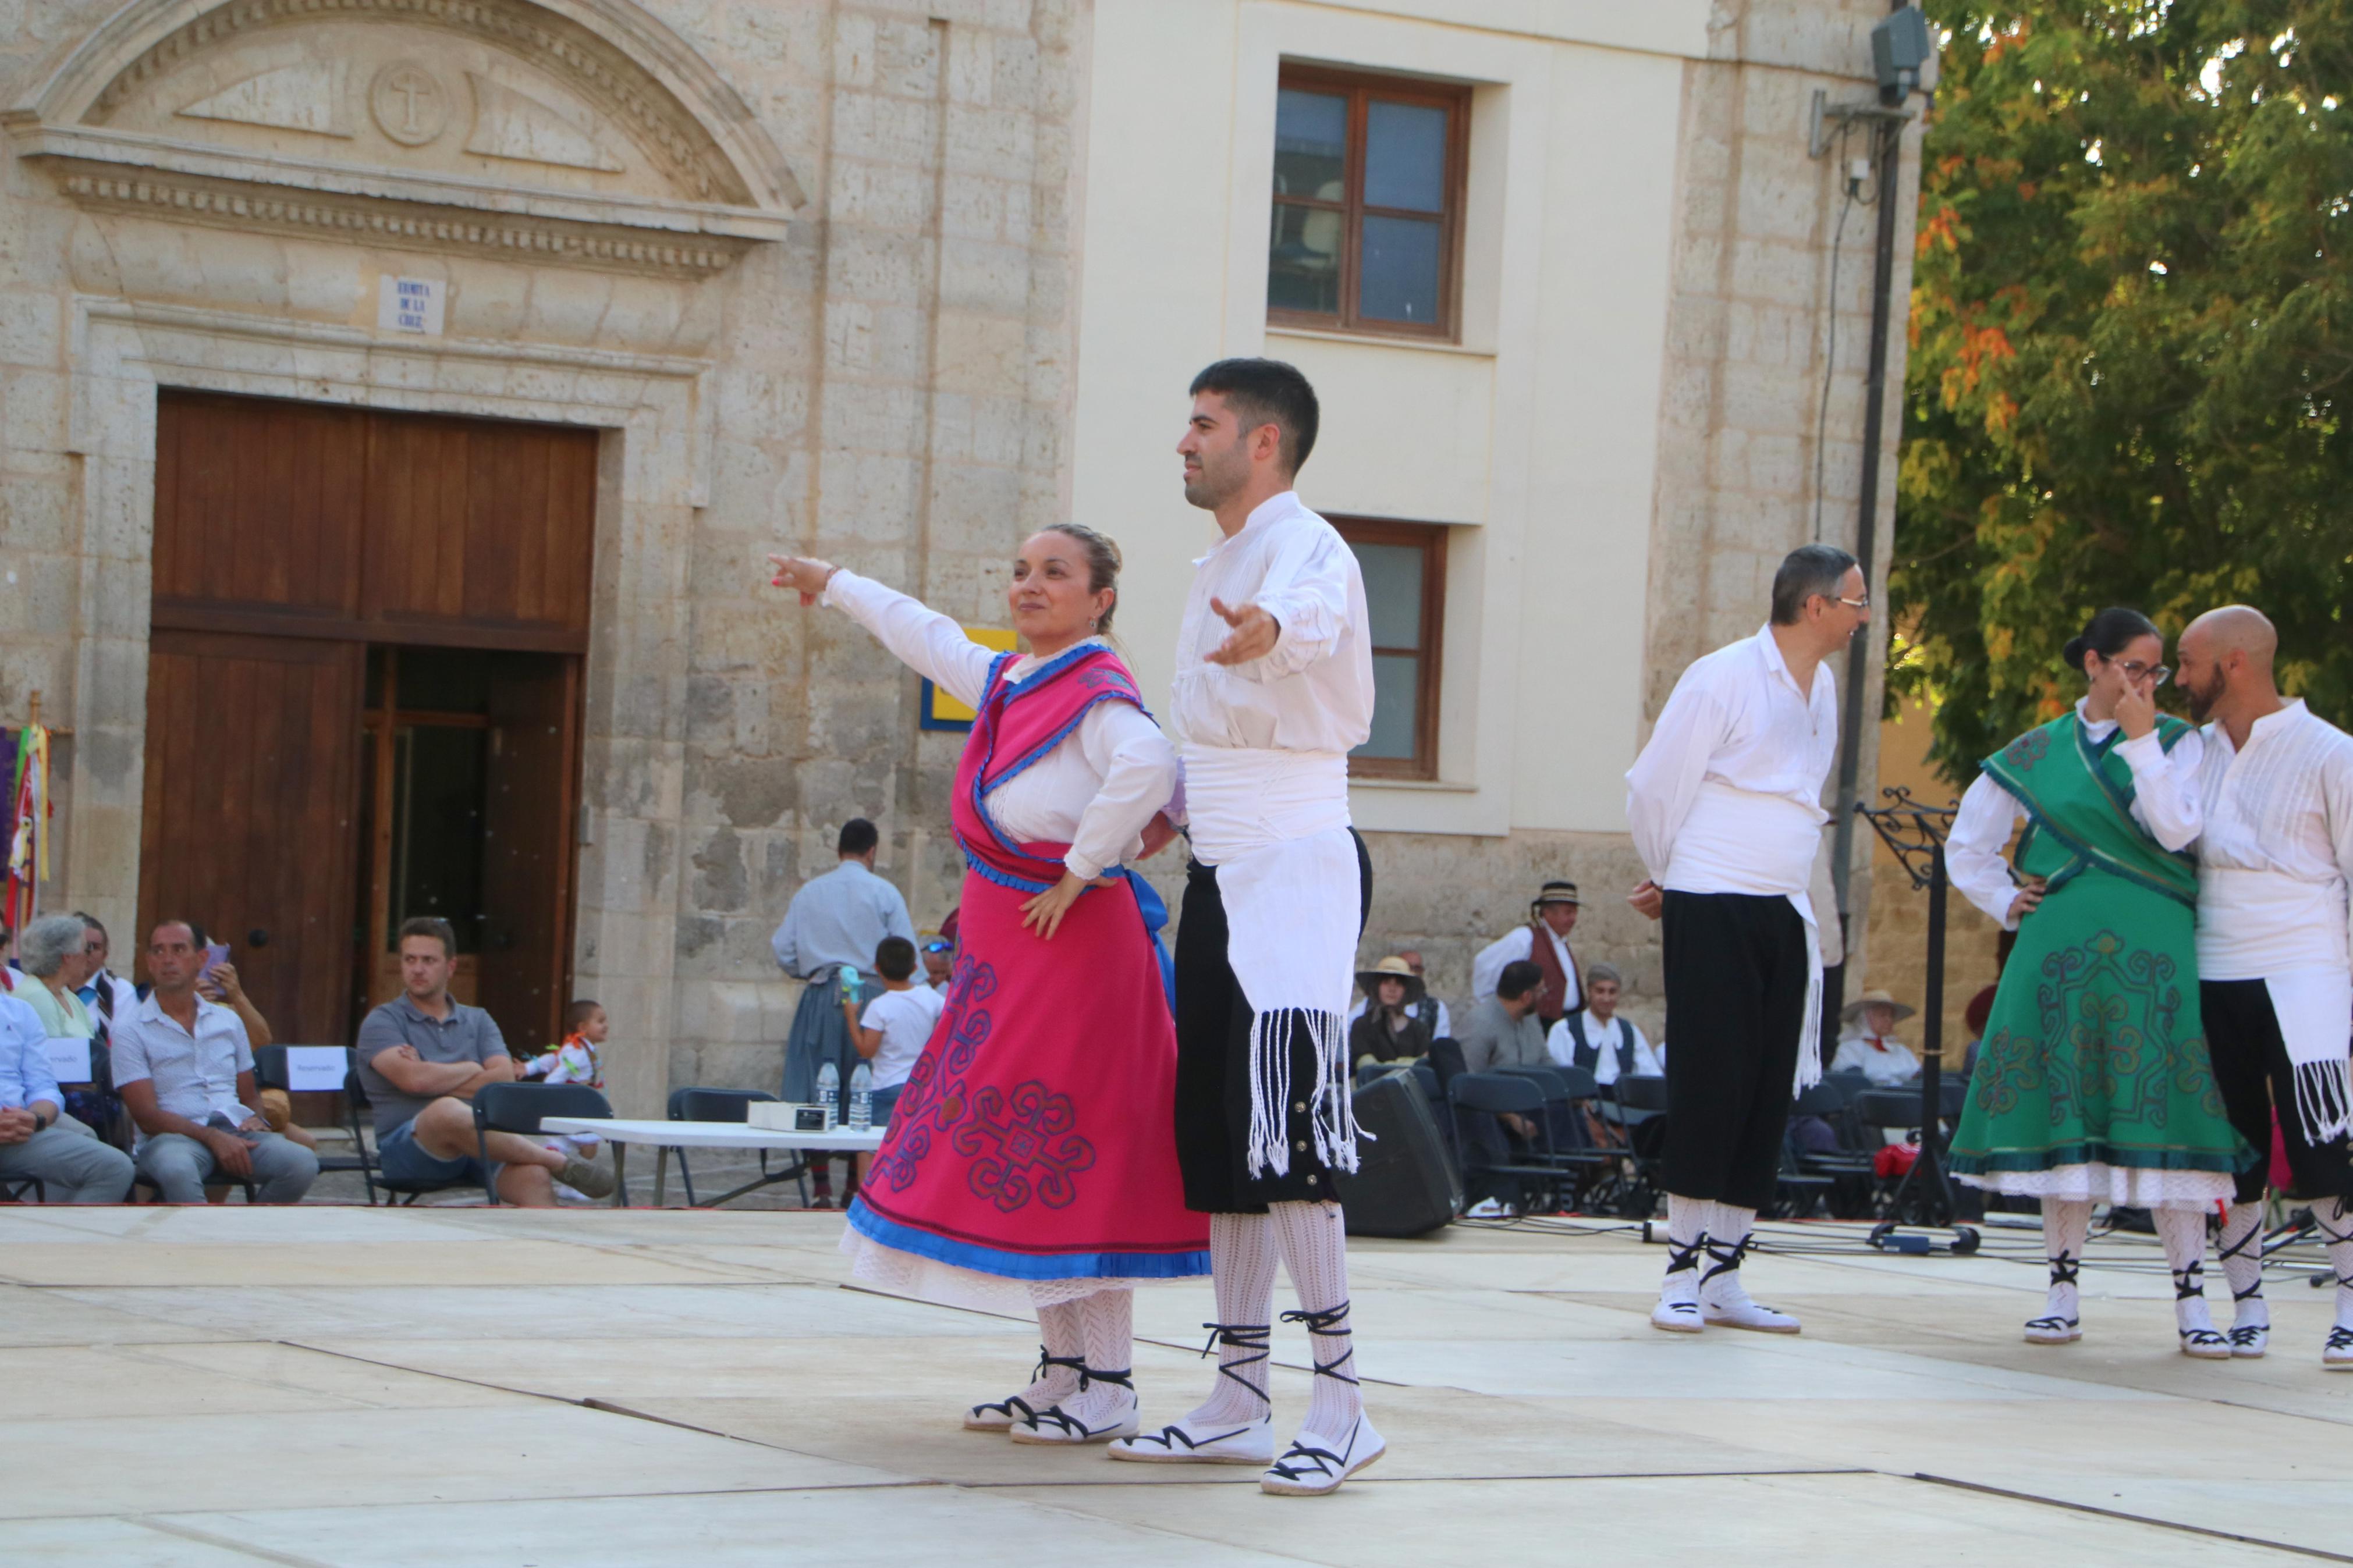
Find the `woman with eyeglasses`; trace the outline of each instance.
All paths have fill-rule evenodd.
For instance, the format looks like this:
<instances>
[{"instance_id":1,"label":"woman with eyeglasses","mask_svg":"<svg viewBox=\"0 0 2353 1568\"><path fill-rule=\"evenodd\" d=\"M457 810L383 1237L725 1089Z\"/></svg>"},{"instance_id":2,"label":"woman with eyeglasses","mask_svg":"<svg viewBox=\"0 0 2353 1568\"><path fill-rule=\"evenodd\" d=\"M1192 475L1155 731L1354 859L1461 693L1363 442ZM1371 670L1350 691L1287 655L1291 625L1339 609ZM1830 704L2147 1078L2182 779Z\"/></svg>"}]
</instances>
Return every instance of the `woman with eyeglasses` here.
<instances>
[{"instance_id":1,"label":"woman with eyeglasses","mask_svg":"<svg viewBox=\"0 0 2353 1568\"><path fill-rule=\"evenodd\" d=\"M2025 1323L2028 1342L2056 1345L2081 1338L2077 1274L2095 1204L2149 1208L2174 1276L2179 1349L2192 1357L2227 1359L2230 1343L2213 1328L2201 1289L2206 1213L2233 1192L2232 1173L2253 1156L2227 1120L2201 1026L2194 931L2197 876L2187 852L2202 829L2197 777L2204 745L2194 728L2155 709L2155 690L2168 677L2159 629L2137 611L2116 606L2099 612L2063 655L2088 683L2073 710L2021 736L1989 759L1963 798L1946 848L1950 882L2018 938L1998 987L1950 1152L1951 1170L1972 1186L2041 1199L2051 1277L2045 1312ZM2021 818L2014 878L2000 853Z\"/></svg>"}]
</instances>

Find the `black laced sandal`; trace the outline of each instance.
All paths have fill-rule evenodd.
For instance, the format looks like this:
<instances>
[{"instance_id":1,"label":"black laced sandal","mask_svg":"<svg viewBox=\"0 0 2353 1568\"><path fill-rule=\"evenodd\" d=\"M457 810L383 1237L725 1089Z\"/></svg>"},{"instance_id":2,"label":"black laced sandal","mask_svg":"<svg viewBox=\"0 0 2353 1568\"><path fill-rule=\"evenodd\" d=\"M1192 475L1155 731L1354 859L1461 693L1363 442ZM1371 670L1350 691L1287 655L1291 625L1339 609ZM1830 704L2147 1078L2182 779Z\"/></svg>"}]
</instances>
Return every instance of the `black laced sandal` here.
<instances>
[{"instance_id":1,"label":"black laced sandal","mask_svg":"<svg viewBox=\"0 0 2353 1568\"><path fill-rule=\"evenodd\" d=\"M2178 1328L2180 1349L2183 1353L2197 1359L2229 1359L2232 1353L2230 1340L2211 1326L2202 1328ZM2204 1298L2202 1260L2194 1262L2187 1268L2174 1273L2177 1303Z\"/></svg>"},{"instance_id":2,"label":"black laced sandal","mask_svg":"<svg viewBox=\"0 0 2353 1568\"><path fill-rule=\"evenodd\" d=\"M2259 1243L2262 1233L2260 1226L2251 1226L2237 1243L2220 1247L2217 1258L2225 1266L2225 1280L2229 1260L2246 1254L2251 1247L2256 1247L2257 1274L2254 1283L2244 1290L2232 1289L2235 1321L2226 1335L2233 1357L2257 1359L2266 1354L2269 1325L2235 1321L2242 1315L2239 1305L2250 1300L2263 1300Z\"/></svg>"},{"instance_id":3,"label":"black laced sandal","mask_svg":"<svg viewBox=\"0 0 2353 1568\"><path fill-rule=\"evenodd\" d=\"M1171 1423L1155 1431L1113 1441L1110 1452L1113 1459L1166 1463L1266 1464L1273 1455L1269 1392L1240 1370L1270 1360L1271 1324L1208 1324L1211 1335L1199 1354L1205 1358L1226 1347L1251 1352L1219 1365L1218 1373L1240 1384L1257 1403L1261 1415L1247 1420L1221 1425Z\"/></svg>"},{"instance_id":4,"label":"black laced sandal","mask_svg":"<svg viewBox=\"0 0 2353 1568\"><path fill-rule=\"evenodd\" d=\"M2063 1317L2053 1313L2029 1320L2024 1325L2024 1338L2029 1343L2053 1344L2072 1342L2081 1338L2080 1319L2075 1316ZM2063 1252L2049 1260L2051 1286L2074 1286L2078 1283L2080 1266L2077 1259Z\"/></svg>"},{"instance_id":5,"label":"black laced sandal","mask_svg":"<svg viewBox=\"0 0 2353 1568\"><path fill-rule=\"evenodd\" d=\"M1131 1369L1100 1370L1083 1365L1079 1366L1079 1393L1099 1384L1125 1389L1127 1396L1124 1411L1102 1426L1091 1426L1059 1404L1035 1413L1029 1421L1011 1428L1008 1435L1017 1444L1076 1445L1103 1442L1137 1436L1138 1412Z\"/></svg>"},{"instance_id":6,"label":"black laced sandal","mask_svg":"<svg viewBox=\"0 0 2353 1568\"><path fill-rule=\"evenodd\" d=\"M1037 1413L1022 1395L1017 1394L1005 1400L976 1405L968 1410L963 1423L965 1430L1000 1434L1034 1421ZM1082 1357L1055 1357L1041 1344L1039 1363L1033 1373L1033 1383L1046 1376L1050 1368L1060 1366L1079 1373L1082 1385L1086 1372Z\"/></svg>"},{"instance_id":7,"label":"black laced sandal","mask_svg":"<svg viewBox=\"0 0 2353 1568\"><path fill-rule=\"evenodd\" d=\"M1261 1477L1261 1490L1277 1495L1323 1495L1337 1489L1345 1479L1377 1461L1387 1447L1361 1410L1345 1436L1319 1434L1303 1430ZM1311 1361L1314 1374L1357 1386L1360 1380L1340 1369L1353 1360L1352 1331L1345 1323L1351 1304L1345 1301L1330 1310L1285 1311L1280 1321L1303 1324L1310 1335L1350 1339L1349 1347L1329 1363Z\"/></svg>"},{"instance_id":8,"label":"black laced sandal","mask_svg":"<svg viewBox=\"0 0 2353 1568\"><path fill-rule=\"evenodd\" d=\"M1663 1295L1651 1313L1651 1326L1666 1331L1700 1333L1704 1326L1694 1279L1692 1299L1687 1301L1670 1301ZM1709 1240L1704 1234L1686 1246L1670 1240L1666 1277L1669 1281L1683 1273L1697 1274L1699 1257Z\"/></svg>"}]
</instances>

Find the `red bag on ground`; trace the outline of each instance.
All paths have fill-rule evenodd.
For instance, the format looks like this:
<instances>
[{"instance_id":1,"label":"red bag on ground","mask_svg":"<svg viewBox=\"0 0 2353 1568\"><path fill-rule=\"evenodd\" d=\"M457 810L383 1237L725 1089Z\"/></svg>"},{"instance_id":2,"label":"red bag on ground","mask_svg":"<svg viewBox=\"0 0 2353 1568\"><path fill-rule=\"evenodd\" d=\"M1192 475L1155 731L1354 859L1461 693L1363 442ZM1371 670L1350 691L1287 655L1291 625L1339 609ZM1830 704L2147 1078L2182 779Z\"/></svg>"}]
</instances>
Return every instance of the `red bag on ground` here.
<instances>
[{"instance_id":1,"label":"red bag on ground","mask_svg":"<svg viewBox=\"0 0 2353 1568\"><path fill-rule=\"evenodd\" d=\"M1908 1173L1916 1163L1919 1153L1919 1144L1908 1142L1883 1146L1874 1153L1874 1173L1882 1179L1899 1178Z\"/></svg>"}]
</instances>

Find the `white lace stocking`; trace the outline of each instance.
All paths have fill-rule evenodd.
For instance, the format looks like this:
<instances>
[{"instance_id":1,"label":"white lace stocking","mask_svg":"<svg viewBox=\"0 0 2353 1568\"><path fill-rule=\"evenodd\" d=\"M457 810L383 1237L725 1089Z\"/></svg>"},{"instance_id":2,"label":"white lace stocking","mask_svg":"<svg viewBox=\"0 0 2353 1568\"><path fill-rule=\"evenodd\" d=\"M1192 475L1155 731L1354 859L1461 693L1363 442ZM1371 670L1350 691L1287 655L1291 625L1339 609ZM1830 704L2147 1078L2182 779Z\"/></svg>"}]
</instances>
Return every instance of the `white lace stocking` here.
<instances>
[{"instance_id":1,"label":"white lace stocking","mask_svg":"<svg viewBox=\"0 0 2353 1568\"><path fill-rule=\"evenodd\" d=\"M2234 1301L2234 1326L2268 1327L2270 1321L2262 1289L2261 1232L2264 1208L2261 1202L2232 1205L2228 1210L2221 1229L2219 1260Z\"/></svg>"},{"instance_id":2,"label":"white lace stocking","mask_svg":"<svg viewBox=\"0 0 2353 1568\"><path fill-rule=\"evenodd\" d=\"M2203 1285L2203 1258L2206 1239L2204 1209L2161 1207L2151 1211L2152 1220L2164 1248L2175 1285L2178 1328L2185 1333L2213 1329Z\"/></svg>"},{"instance_id":3,"label":"white lace stocking","mask_svg":"<svg viewBox=\"0 0 2353 1568\"><path fill-rule=\"evenodd\" d=\"M1260 1419L1269 1415L1268 1354L1278 1253L1271 1218L1264 1215L1213 1213L1210 1217L1211 1255L1218 1322L1211 1326L1219 1369L1208 1401L1183 1418L1189 1426L1229 1426Z\"/></svg>"},{"instance_id":4,"label":"white lace stocking","mask_svg":"<svg viewBox=\"0 0 2353 1568\"><path fill-rule=\"evenodd\" d=\"M2323 1238L2337 1280L2335 1326L2353 1331L2353 1208L2342 1197L2317 1201L2313 1206L2314 1215L2323 1233Z\"/></svg>"},{"instance_id":5,"label":"white lace stocking","mask_svg":"<svg viewBox=\"0 0 2353 1568\"><path fill-rule=\"evenodd\" d=\"M1131 1374L1133 1356L1132 1289L1117 1289L1098 1292L1072 1303L1070 1310L1080 1318L1086 1373L1082 1387L1059 1401L1065 1412L1092 1427L1102 1427L1123 1413L1133 1395Z\"/></svg>"},{"instance_id":6,"label":"white lace stocking","mask_svg":"<svg viewBox=\"0 0 2353 1568\"><path fill-rule=\"evenodd\" d=\"M2093 1205L2090 1201L2045 1197L2042 1201L2046 1252L2050 1266L2050 1284L2046 1305L2046 1315L2063 1320L2079 1318L2079 1295L2077 1277L2088 1236Z\"/></svg>"},{"instance_id":7,"label":"white lace stocking","mask_svg":"<svg viewBox=\"0 0 2353 1568\"><path fill-rule=\"evenodd\" d=\"M1078 1391L1078 1367L1085 1361L1086 1346L1081 1300L1039 1307L1042 1358L1043 1363L1034 1382L1018 1396L1034 1410L1042 1410L1071 1396Z\"/></svg>"},{"instance_id":8,"label":"white lace stocking","mask_svg":"<svg viewBox=\"0 0 2353 1568\"><path fill-rule=\"evenodd\" d=\"M1350 1332L1344 1217L1339 1205L1316 1202L1286 1202L1271 1204L1269 1215L1301 1309L1282 1314L1284 1321L1302 1322L1308 1331L1311 1353L1316 1371L1303 1429L1340 1441L1352 1432L1363 1409Z\"/></svg>"}]
</instances>

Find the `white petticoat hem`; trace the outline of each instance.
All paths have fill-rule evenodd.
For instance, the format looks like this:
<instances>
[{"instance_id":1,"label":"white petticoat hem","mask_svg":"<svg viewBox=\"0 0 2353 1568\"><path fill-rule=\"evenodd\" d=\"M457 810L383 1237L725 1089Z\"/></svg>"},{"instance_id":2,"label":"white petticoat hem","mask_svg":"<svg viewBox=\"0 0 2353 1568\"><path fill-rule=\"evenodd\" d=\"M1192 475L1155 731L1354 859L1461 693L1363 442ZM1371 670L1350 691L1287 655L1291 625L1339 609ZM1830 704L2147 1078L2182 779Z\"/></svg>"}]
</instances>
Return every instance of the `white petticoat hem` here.
<instances>
[{"instance_id":1,"label":"white petticoat hem","mask_svg":"<svg viewBox=\"0 0 2353 1568\"><path fill-rule=\"evenodd\" d=\"M2104 1163L2083 1163L2036 1171L1955 1173L1957 1181L1983 1190L2016 1195L2112 1204L2133 1207L2172 1207L2202 1208L2234 1197L2234 1177L2223 1173L2109 1166Z\"/></svg>"},{"instance_id":2,"label":"white petticoat hem","mask_svg":"<svg viewBox=\"0 0 2353 1568\"><path fill-rule=\"evenodd\" d=\"M852 1275L861 1283L881 1290L947 1306L1026 1317L1039 1307L1064 1304L1101 1292L1168 1281L1156 1279L1106 1277L1029 1280L1012 1279L947 1264L879 1243L846 1224L839 1249L852 1260Z\"/></svg>"}]
</instances>

